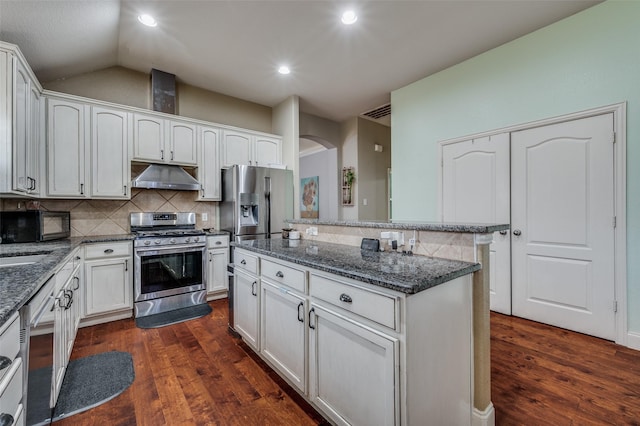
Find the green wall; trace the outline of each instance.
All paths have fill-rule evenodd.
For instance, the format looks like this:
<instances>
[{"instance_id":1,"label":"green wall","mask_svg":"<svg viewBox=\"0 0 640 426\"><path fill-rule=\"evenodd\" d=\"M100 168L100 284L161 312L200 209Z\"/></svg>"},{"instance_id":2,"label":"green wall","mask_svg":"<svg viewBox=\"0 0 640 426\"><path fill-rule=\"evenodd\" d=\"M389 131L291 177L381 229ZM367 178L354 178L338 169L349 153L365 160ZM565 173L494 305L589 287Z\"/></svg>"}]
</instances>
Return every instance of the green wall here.
<instances>
[{"instance_id":1,"label":"green wall","mask_svg":"<svg viewBox=\"0 0 640 426\"><path fill-rule=\"evenodd\" d=\"M443 140L627 101L627 206L628 318L630 331L640 332L640 261L640 195L640 43L640 1L624 1L610 0L580 13L393 92L391 96L392 108L392 158L394 206L393 220L437 220L438 142ZM420 182L414 186L408 182Z\"/></svg>"}]
</instances>

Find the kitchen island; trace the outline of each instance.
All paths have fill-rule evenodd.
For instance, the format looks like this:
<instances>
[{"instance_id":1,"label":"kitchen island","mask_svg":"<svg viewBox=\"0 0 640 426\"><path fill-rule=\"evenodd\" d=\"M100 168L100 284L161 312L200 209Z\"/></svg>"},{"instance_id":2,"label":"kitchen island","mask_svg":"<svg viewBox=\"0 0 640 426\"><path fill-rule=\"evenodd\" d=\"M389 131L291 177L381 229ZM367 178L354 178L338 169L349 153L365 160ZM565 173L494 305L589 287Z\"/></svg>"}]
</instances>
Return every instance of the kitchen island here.
<instances>
[{"instance_id":1,"label":"kitchen island","mask_svg":"<svg viewBox=\"0 0 640 426\"><path fill-rule=\"evenodd\" d=\"M473 407L473 338L472 314L473 273L482 269L478 263L402 254L361 251L359 247L320 241L273 239L233 243L235 272L233 303L235 329L252 349L257 353L317 409L336 424L399 425L434 424L472 425Z\"/></svg>"}]
</instances>

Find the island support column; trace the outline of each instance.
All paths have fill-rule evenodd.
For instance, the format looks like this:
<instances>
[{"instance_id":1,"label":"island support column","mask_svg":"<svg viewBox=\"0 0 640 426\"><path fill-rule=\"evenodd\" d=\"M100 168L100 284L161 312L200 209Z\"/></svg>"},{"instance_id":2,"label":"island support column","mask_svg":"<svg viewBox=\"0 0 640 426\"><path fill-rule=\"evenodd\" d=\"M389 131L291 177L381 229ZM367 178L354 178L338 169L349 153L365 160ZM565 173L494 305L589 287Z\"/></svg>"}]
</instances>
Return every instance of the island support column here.
<instances>
[{"instance_id":1,"label":"island support column","mask_svg":"<svg viewBox=\"0 0 640 426\"><path fill-rule=\"evenodd\" d=\"M474 238L476 254L476 259L482 266L481 270L474 272L473 279L473 328L474 350L474 387L473 391L474 403L474 409L473 422L474 426L495 426L495 415L493 405L491 401L491 373L490 330L490 245L493 240L493 234L475 234Z\"/></svg>"}]
</instances>

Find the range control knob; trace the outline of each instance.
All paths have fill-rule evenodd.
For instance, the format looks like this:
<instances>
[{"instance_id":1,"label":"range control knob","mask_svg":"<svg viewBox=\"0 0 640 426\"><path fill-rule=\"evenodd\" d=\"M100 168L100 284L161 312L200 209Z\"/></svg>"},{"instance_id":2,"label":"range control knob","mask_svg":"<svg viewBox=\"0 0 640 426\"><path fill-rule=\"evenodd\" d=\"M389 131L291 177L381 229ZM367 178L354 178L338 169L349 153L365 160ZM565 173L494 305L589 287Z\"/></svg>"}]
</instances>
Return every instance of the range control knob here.
<instances>
[{"instance_id":1,"label":"range control knob","mask_svg":"<svg viewBox=\"0 0 640 426\"><path fill-rule=\"evenodd\" d=\"M185 243L189 243L191 241L190 237L186 237L185 239Z\"/></svg>"},{"instance_id":2,"label":"range control knob","mask_svg":"<svg viewBox=\"0 0 640 426\"><path fill-rule=\"evenodd\" d=\"M200 238L197 236L194 237L194 242L199 242Z\"/></svg>"},{"instance_id":3,"label":"range control knob","mask_svg":"<svg viewBox=\"0 0 640 426\"><path fill-rule=\"evenodd\" d=\"M153 242L157 245L161 244L161 240L159 239L158 239Z\"/></svg>"},{"instance_id":4,"label":"range control knob","mask_svg":"<svg viewBox=\"0 0 640 426\"><path fill-rule=\"evenodd\" d=\"M170 241L170 243L175 244L176 242L177 241L173 238L171 238Z\"/></svg>"},{"instance_id":5,"label":"range control knob","mask_svg":"<svg viewBox=\"0 0 640 426\"><path fill-rule=\"evenodd\" d=\"M149 240L145 240L144 243L144 245L149 246L151 243L151 241Z\"/></svg>"}]
</instances>

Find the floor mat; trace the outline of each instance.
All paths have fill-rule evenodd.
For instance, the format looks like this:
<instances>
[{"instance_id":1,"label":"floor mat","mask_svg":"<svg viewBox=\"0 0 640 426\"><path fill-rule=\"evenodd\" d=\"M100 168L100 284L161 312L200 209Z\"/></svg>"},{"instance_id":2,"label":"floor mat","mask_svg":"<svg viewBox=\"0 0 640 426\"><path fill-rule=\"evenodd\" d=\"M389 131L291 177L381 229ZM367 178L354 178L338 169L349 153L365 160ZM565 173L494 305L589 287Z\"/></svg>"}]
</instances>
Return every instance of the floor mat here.
<instances>
[{"instance_id":1,"label":"floor mat","mask_svg":"<svg viewBox=\"0 0 640 426\"><path fill-rule=\"evenodd\" d=\"M117 396L129 387L135 378L132 356L127 352L112 351L73 360L69 363L53 415L53 422L87 410L110 400Z\"/></svg>"},{"instance_id":2,"label":"floor mat","mask_svg":"<svg viewBox=\"0 0 640 426\"><path fill-rule=\"evenodd\" d=\"M189 320L201 317L207 315L212 312L212 308L208 304L204 303L198 305L169 311L157 314L135 318L136 326L140 328L156 328Z\"/></svg>"}]
</instances>

